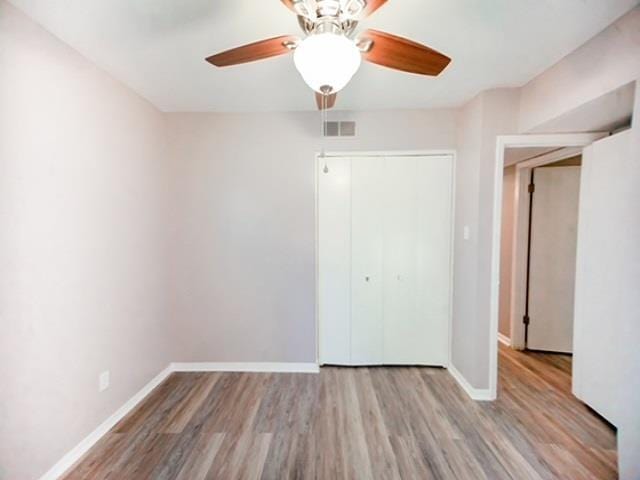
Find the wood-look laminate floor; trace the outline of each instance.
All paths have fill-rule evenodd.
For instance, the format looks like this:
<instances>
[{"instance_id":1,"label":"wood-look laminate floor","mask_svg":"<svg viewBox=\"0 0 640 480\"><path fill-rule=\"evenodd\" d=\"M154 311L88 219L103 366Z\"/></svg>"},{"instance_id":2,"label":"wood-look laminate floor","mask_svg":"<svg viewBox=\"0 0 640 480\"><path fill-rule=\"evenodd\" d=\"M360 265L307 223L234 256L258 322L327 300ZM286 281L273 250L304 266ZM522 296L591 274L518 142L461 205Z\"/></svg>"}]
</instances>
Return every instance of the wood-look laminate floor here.
<instances>
[{"instance_id":1,"label":"wood-look laminate floor","mask_svg":"<svg viewBox=\"0 0 640 480\"><path fill-rule=\"evenodd\" d=\"M179 373L173 374L90 451L65 478L71 479L171 479L188 480L211 479L490 479L616 479L615 432L570 395L570 357L517 352L501 347L499 365L499 399L495 402L472 402L446 370L425 368L323 368L320 374Z\"/></svg>"}]
</instances>

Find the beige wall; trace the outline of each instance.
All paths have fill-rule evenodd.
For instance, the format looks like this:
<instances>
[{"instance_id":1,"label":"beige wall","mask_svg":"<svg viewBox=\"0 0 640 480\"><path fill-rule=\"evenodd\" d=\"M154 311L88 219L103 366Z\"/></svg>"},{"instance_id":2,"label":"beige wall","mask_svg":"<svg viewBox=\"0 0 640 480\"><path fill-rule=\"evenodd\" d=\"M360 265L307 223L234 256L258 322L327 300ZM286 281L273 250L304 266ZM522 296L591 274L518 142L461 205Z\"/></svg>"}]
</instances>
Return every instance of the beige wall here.
<instances>
[{"instance_id":1,"label":"beige wall","mask_svg":"<svg viewBox=\"0 0 640 480\"><path fill-rule=\"evenodd\" d=\"M166 235L162 211L166 203L166 180L161 167L165 152L164 120L160 113L32 22L7 3L0 0L0 479L31 480L40 476L167 365L169 361L163 239ZM110 369L112 386L103 393L98 393L98 373Z\"/></svg>"},{"instance_id":2,"label":"beige wall","mask_svg":"<svg viewBox=\"0 0 640 480\"><path fill-rule=\"evenodd\" d=\"M516 176L516 166L511 166L504 169L503 184L502 221L500 271L500 294L499 317L499 332L508 338L511 338L511 306L512 256L514 235L515 211L515 200L516 186L515 182Z\"/></svg>"},{"instance_id":3,"label":"beige wall","mask_svg":"<svg viewBox=\"0 0 640 480\"><path fill-rule=\"evenodd\" d=\"M497 135L515 133L519 90L515 89L500 89L483 92L462 108L459 113L457 135L456 196L454 260L454 281L452 335L452 364L476 389L488 389L490 372L489 344L491 340L490 329L490 300L493 211L496 140ZM469 227L469 239L465 240L463 236L465 226Z\"/></svg>"},{"instance_id":4,"label":"beige wall","mask_svg":"<svg viewBox=\"0 0 640 480\"><path fill-rule=\"evenodd\" d=\"M315 293L315 185L314 156L321 149L319 113L283 113L279 114L168 114L168 123L172 148L175 196L173 250L176 255L172 277L174 286L174 337L179 343L178 361L316 362ZM436 111L396 111L332 114L357 121L356 138L328 139L325 144L326 151L376 151L450 149L455 148L455 113L450 110Z\"/></svg>"},{"instance_id":5,"label":"beige wall","mask_svg":"<svg viewBox=\"0 0 640 480\"><path fill-rule=\"evenodd\" d=\"M640 6L632 10L595 37L532 80L522 88L519 118L519 129L523 132L527 132L607 93L640 78L640 10Z\"/></svg>"}]
</instances>

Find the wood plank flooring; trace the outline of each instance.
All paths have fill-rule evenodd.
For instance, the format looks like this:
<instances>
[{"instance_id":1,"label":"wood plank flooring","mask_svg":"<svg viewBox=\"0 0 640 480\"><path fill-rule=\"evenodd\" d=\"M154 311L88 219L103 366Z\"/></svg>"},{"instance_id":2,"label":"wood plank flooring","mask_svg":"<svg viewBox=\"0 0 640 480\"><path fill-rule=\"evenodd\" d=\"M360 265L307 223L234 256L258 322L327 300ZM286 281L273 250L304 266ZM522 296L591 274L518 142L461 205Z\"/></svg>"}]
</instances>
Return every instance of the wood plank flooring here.
<instances>
[{"instance_id":1,"label":"wood plank flooring","mask_svg":"<svg viewBox=\"0 0 640 480\"><path fill-rule=\"evenodd\" d=\"M159 479L168 480L243 479L557 479L617 479L614 430L570 395L570 356L516 352L501 346L499 364L499 399L495 402L472 402L446 370L425 368L323 368L320 374L174 373L95 446L64 479Z\"/></svg>"}]
</instances>

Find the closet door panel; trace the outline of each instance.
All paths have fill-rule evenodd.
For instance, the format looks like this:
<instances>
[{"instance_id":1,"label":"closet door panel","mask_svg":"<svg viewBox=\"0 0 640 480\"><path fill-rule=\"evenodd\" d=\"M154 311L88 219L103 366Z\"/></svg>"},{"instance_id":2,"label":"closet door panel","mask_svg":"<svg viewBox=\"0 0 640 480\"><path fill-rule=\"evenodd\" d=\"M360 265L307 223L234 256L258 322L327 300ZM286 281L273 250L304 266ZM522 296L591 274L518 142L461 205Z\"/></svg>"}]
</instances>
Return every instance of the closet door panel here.
<instances>
[{"instance_id":1,"label":"closet door panel","mask_svg":"<svg viewBox=\"0 0 640 480\"><path fill-rule=\"evenodd\" d=\"M384 243L384 364L396 364L445 365L447 360L450 283L451 205L452 166L450 157L401 157L386 159L384 172L386 192Z\"/></svg>"},{"instance_id":2,"label":"closet door panel","mask_svg":"<svg viewBox=\"0 0 640 480\"><path fill-rule=\"evenodd\" d=\"M351 365L382 365L383 357L382 304L383 280L382 276L383 232L383 210L382 171L383 159L375 157L369 158L360 157L351 159L351 206L352 210L351 227Z\"/></svg>"},{"instance_id":3,"label":"closet door panel","mask_svg":"<svg viewBox=\"0 0 640 480\"><path fill-rule=\"evenodd\" d=\"M320 329L319 334L320 364L346 365L350 364L350 351L351 279L351 210L350 206L351 190L350 185L351 167L350 160L345 158L331 158L318 164L318 242L319 284L318 289L319 321ZM324 172L325 164L328 168L328 172Z\"/></svg>"},{"instance_id":4,"label":"closet door panel","mask_svg":"<svg viewBox=\"0 0 640 480\"><path fill-rule=\"evenodd\" d=\"M412 157L385 158L384 169L385 187L384 224L384 258L383 262L385 286L383 294L384 364L411 364L422 363L419 354L425 327L418 311L418 267L416 260L420 246L417 224L419 220L419 208L417 199L419 184L417 159Z\"/></svg>"},{"instance_id":5,"label":"closet door panel","mask_svg":"<svg viewBox=\"0 0 640 480\"><path fill-rule=\"evenodd\" d=\"M425 337L425 364L445 366L448 362L450 306L451 299L452 221L452 199L453 163L450 155L441 157L427 157L420 164L421 173L419 177L422 181L419 197L422 218L420 235L422 239L418 260L420 275L420 314L427 320L428 331Z\"/></svg>"}]
</instances>

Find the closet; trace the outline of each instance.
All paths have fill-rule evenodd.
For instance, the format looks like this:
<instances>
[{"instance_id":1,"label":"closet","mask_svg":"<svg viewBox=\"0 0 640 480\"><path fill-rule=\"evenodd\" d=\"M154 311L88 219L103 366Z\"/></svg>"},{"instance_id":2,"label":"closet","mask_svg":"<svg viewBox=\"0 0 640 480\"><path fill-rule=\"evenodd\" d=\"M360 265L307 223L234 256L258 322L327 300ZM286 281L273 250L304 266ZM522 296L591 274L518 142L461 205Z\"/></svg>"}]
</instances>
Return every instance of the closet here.
<instances>
[{"instance_id":1,"label":"closet","mask_svg":"<svg viewBox=\"0 0 640 480\"><path fill-rule=\"evenodd\" d=\"M320 363L340 365L446 365L448 357L451 283L451 246L453 161L450 155L372 156L330 157L318 161L318 298Z\"/></svg>"}]
</instances>

